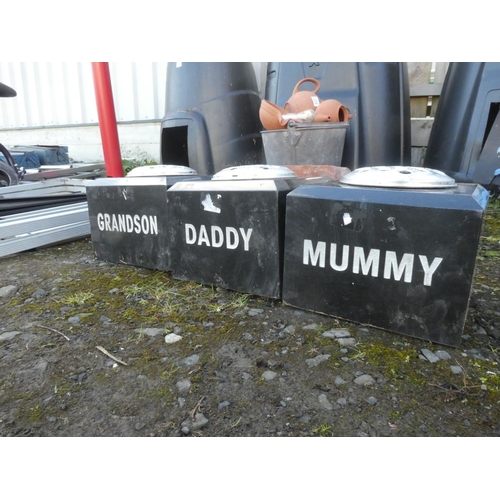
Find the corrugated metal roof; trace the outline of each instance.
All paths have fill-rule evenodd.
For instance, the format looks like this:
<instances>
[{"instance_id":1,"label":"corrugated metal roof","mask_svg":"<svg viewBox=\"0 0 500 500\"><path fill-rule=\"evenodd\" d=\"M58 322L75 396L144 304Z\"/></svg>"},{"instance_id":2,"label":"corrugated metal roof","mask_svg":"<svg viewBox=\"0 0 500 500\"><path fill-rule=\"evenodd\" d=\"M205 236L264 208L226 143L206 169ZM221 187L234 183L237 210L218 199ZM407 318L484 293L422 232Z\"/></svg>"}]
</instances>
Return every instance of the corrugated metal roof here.
<instances>
[{"instance_id":1,"label":"corrugated metal roof","mask_svg":"<svg viewBox=\"0 0 500 500\"><path fill-rule=\"evenodd\" d=\"M0 99L0 129L11 129L31 127L47 127L90 124L98 124L98 119L91 63L87 62L0 62L0 81L15 89L17 93L17 97ZM167 62L110 62L109 64L117 122L160 120L164 115Z\"/></svg>"}]
</instances>

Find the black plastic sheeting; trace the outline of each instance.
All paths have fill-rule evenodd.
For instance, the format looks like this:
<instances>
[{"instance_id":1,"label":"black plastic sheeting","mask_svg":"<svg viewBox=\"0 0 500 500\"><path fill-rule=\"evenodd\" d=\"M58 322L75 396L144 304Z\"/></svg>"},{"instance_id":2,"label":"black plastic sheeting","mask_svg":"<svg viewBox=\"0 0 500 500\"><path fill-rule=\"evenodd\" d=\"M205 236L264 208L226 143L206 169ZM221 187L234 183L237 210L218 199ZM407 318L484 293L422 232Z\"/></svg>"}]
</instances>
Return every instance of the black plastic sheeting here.
<instances>
[{"instance_id":1,"label":"black plastic sheeting","mask_svg":"<svg viewBox=\"0 0 500 500\"><path fill-rule=\"evenodd\" d=\"M485 185L500 184L496 172L500 167L498 152L500 145L500 62L451 62L443 86L427 148L423 166L429 168L441 170L461 182L475 182Z\"/></svg>"},{"instance_id":2,"label":"black plastic sheeting","mask_svg":"<svg viewBox=\"0 0 500 500\"><path fill-rule=\"evenodd\" d=\"M255 73L252 63L233 62L229 63L211 62L207 63L169 63L167 67L167 81L165 114L161 128L161 163L187 166L193 168L201 174L211 175L226 167L237 165L248 165L262 163L262 140L260 134L262 128L259 116L260 100Z\"/></svg>"}]
</instances>

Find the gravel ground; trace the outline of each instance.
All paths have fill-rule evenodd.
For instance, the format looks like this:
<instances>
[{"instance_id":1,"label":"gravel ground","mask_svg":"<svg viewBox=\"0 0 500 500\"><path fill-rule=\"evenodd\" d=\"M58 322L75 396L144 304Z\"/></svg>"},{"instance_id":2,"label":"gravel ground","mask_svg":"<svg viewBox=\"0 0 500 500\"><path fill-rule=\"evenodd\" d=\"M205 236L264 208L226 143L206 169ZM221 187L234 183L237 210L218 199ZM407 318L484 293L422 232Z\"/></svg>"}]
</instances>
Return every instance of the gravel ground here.
<instances>
[{"instance_id":1,"label":"gravel ground","mask_svg":"<svg viewBox=\"0 0 500 500\"><path fill-rule=\"evenodd\" d=\"M499 296L500 260L499 203L491 202L487 213L471 300L461 346L456 349L285 306L276 301L173 279L168 273L97 261L89 238L6 257L0 260L0 436L228 436L388 436L500 436L500 319Z\"/></svg>"}]
</instances>

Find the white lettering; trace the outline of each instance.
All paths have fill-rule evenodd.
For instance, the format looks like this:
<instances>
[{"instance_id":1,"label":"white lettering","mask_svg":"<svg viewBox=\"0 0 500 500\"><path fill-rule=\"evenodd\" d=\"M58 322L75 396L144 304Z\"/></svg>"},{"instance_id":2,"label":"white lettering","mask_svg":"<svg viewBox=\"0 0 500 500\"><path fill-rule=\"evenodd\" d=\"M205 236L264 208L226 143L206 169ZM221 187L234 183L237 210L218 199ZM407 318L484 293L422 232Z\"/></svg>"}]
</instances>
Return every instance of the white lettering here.
<instances>
[{"instance_id":1,"label":"white lettering","mask_svg":"<svg viewBox=\"0 0 500 500\"><path fill-rule=\"evenodd\" d=\"M136 214L133 219L134 221L135 231L138 235L141 231L140 220L140 216Z\"/></svg>"},{"instance_id":2,"label":"white lettering","mask_svg":"<svg viewBox=\"0 0 500 500\"><path fill-rule=\"evenodd\" d=\"M241 240L243 241L243 247L244 251L249 251L251 236L254 228L249 229L229 227L222 228L218 226L212 226L208 227L200 224L199 233L193 224L186 224L185 228L186 244L195 244L209 246L216 248L224 247L231 250L238 248Z\"/></svg>"},{"instance_id":3,"label":"white lettering","mask_svg":"<svg viewBox=\"0 0 500 500\"><path fill-rule=\"evenodd\" d=\"M234 249L238 247L239 242L239 238L238 233L236 229L231 227L226 227L226 245L228 249ZM233 240L231 242L231 235L233 236Z\"/></svg>"},{"instance_id":4,"label":"white lettering","mask_svg":"<svg viewBox=\"0 0 500 500\"><path fill-rule=\"evenodd\" d=\"M196 235L197 235L195 227L192 224L186 223L185 226L186 244L194 244L196 240Z\"/></svg>"},{"instance_id":5,"label":"white lettering","mask_svg":"<svg viewBox=\"0 0 500 500\"><path fill-rule=\"evenodd\" d=\"M138 215L132 216L128 214L118 214L98 213L97 218L97 223L98 227L101 231L122 232L126 232L131 233L135 231L138 235L140 233L149 234L158 234L158 221L156 216Z\"/></svg>"},{"instance_id":6,"label":"white lettering","mask_svg":"<svg viewBox=\"0 0 500 500\"><path fill-rule=\"evenodd\" d=\"M244 244L244 251L249 251L249 243L253 228L249 228L246 234L243 228L240 228L240 232L243 238Z\"/></svg>"},{"instance_id":7,"label":"white lettering","mask_svg":"<svg viewBox=\"0 0 500 500\"><path fill-rule=\"evenodd\" d=\"M132 216L127 214L126 217L127 232L129 233L133 232L133 221Z\"/></svg>"},{"instance_id":8,"label":"white lettering","mask_svg":"<svg viewBox=\"0 0 500 500\"><path fill-rule=\"evenodd\" d=\"M344 271L348 268L349 250L349 245L343 245L342 256L342 262L339 267L336 262L337 246L334 242L333 244L332 242L330 250L330 265L334 270L339 271Z\"/></svg>"},{"instance_id":9,"label":"white lettering","mask_svg":"<svg viewBox=\"0 0 500 500\"><path fill-rule=\"evenodd\" d=\"M98 213L97 218L97 222L99 230L103 231L105 226L104 225L103 215L102 213Z\"/></svg>"},{"instance_id":10,"label":"white lettering","mask_svg":"<svg viewBox=\"0 0 500 500\"><path fill-rule=\"evenodd\" d=\"M210 242L209 240L207 231L205 226L203 225L201 225L199 234L198 245L202 245L202 243L204 243L208 246L210 246Z\"/></svg>"},{"instance_id":11,"label":"white lettering","mask_svg":"<svg viewBox=\"0 0 500 500\"><path fill-rule=\"evenodd\" d=\"M312 240L304 240L303 253L303 264L308 265L310 260L312 266L316 266L319 260L319 267L325 268L326 242L318 242L316 249L317 250L313 250Z\"/></svg>"},{"instance_id":12,"label":"white lettering","mask_svg":"<svg viewBox=\"0 0 500 500\"><path fill-rule=\"evenodd\" d=\"M149 232L149 220L147 216L145 215L144 214L141 218L141 225L142 231L144 234L148 234Z\"/></svg>"},{"instance_id":13,"label":"white lettering","mask_svg":"<svg viewBox=\"0 0 500 500\"><path fill-rule=\"evenodd\" d=\"M157 216L150 216L150 231L153 235L154 234L158 235L158 225Z\"/></svg>"},{"instance_id":14,"label":"white lettering","mask_svg":"<svg viewBox=\"0 0 500 500\"><path fill-rule=\"evenodd\" d=\"M119 227L119 231L121 232L125 232L126 230L125 215L123 214L119 214L118 217Z\"/></svg>"},{"instance_id":15,"label":"white lettering","mask_svg":"<svg viewBox=\"0 0 500 500\"><path fill-rule=\"evenodd\" d=\"M381 256L381 249L370 249L366 257L363 247L353 247L353 253L352 262L350 262L350 245L343 245L341 263L338 262L337 243L330 243L329 265L335 271L348 271L350 264L352 273L379 277L380 266L383 265L383 278L412 283L415 259L415 255L410 253L404 253L399 261L395 251L387 251ZM303 244L303 264L325 268L327 243L319 240L315 245L312 240L304 239ZM424 274L423 281L424 286L432 286L433 276L443 260L441 257L435 257L430 264L427 255L418 255L419 260ZM385 259L382 265L381 258Z\"/></svg>"},{"instance_id":16,"label":"white lettering","mask_svg":"<svg viewBox=\"0 0 500 500\"><path fill-rule=\"evenodd\" d=\"M419 258L424 271L424 279L423 284L426 286L432 286L432 277L437 268L440 264L442 262L443 258L438 257L434 258L432 264L429 266L427 257L423 255L419 255Z\"/></svg>"},{"instance_id":17,"label":"white lettering","mask_svg":"<svg viewBox=\"0 0 500 500\"><path fill-rule=\"evenodd\" d=\"M376 277L378 276L379 265L380 255L380 250L376 249L372 249L369 253L367 258L365 260L364 249L361 247L354 247L353 264L353 273L358 274L361 266L361 270L363 275L368 275L370 268L372 267L371 276Z\"/></svg>"},{"instance_id":18,"label":"white lettering","mask_svg":"<svg viewBox=\"0 0 500 500\"><path fill-rule=\"evenodd\" d=\"M385 260L384 273L383 277L386 279L391 279L391 270L393 271L395 280L399 282L404 271L404 281L407 283L411 283L412 279L413 269L414 255L406 253L402 256L401 263L398 266L396 253L392 251L387 251Z\"/></svg>"},{"instance_id":19,"label":"white lettering","mask_svg":"<svg viewBox=\"0 0 500 500\"><path fill-rule=\"evenodd\" d=\"M221 228L217 226L211 226L211 230L212 244L213 247L218 248L222 246L224 242L224 234Z\"/></svg>"}]
</instances>

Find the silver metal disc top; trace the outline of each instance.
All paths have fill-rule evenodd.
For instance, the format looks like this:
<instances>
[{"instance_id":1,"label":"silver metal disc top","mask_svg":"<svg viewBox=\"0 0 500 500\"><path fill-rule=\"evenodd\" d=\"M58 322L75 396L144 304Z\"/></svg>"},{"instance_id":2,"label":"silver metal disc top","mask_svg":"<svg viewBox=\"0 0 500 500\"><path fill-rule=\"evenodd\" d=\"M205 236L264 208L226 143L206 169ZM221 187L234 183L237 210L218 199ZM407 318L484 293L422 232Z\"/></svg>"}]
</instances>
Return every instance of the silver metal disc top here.
<instances>
[{"instance_id":1,"label":"silver metal disc top","mask_svg":"<svg viewBox=\"0 0 500 500\"><path fill-rule=\"evenodd\" d=\"M186 166L176 165L148 165L134 168L127 175L127 177L137 177L160 176L182 176L197 175L197 171L192 168Z\"/></svg>"},{"instance_id":2,"label":"silver metal disc top","mask_svg":"<svg viewBox=\"0 0 500 500\"><path fill-rule=\"evenodd\" d=\"M357 169L345 175L340 181L341 184L355 186L398 188L425 189L448 188L456 186L455 180L443 172L437 170L419 167L391 166L376 166L372 167L365 167Z\"/></svg>"},{"instance_id":3,"label":"silver metal disc top","mask_svg":"<svg viewBox=\"0 0 500 500\"><path fill-rule=\"evenodd\" d=\"M268 165L244 165L242 166L229 167L220 171L213 176L211 180L252 180L275 179L285 179L296 178L297 176L292 170L284 166Z\"/></svg>"}]
</instances>

